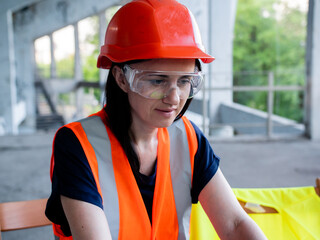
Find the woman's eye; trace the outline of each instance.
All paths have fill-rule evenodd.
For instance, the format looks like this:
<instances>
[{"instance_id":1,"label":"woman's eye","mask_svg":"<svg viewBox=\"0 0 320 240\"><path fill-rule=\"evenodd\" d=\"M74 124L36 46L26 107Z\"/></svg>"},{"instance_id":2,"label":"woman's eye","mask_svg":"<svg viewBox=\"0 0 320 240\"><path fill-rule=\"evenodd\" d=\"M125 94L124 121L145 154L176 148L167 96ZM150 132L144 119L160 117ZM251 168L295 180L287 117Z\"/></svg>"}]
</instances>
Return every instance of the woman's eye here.
<instances>
[{"instance_id":1,"label":"woman's eye","mask_svg":"<svg viewBox=\"0 0 320 240\"><path fill-rule=\"evenodd\" d=\"M165 81L162 79L150 79L149 82L150 84L158 86L161 85L165 84Z\"/></svg>"},{"instance_id":2,"label":"woman's eye","mask_svg":"<svg viewBox=\"0 0 320 240\"><path fill-rule=\"evenodd\" d=\"M180 80L179 78L178 84L181 85L186 85L191 83L191 78L181 78Z\"/></svg>"}]
</instances>

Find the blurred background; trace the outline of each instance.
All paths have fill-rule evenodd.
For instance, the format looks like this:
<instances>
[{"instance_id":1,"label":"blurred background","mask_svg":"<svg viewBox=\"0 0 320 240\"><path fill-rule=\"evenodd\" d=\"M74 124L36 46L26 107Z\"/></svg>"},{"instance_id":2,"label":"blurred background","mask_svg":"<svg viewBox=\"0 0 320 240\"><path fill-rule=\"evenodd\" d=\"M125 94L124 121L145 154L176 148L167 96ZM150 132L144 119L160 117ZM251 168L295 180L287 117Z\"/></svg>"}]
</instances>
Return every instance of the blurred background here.
<instances>
[{"instance_id":1,"label":"blurred background","mask_svg":"<svg viewBox=\"0 0 320 240\"><path fill-rule=\"evenodd\" d=\"M189 117L199 125L210 139L269 138L292 138L306 136L312 139L320 139L319 127L315 123L319 122L319 109L313 100L319 99L319 74L311 67L319 63L319 55L317 33L317 19L319 14L308 0L231 0L224 2L203 0L199 1L180 1L190 8L197 19L207 51L217 59L211 65L203 65L206 78L204 89L194 100L189 112ZM96 60L101 46L104 42L105 29L112 16L122 4L129 1L91 1L43 0L23 0L7 1L1 0L1 56L0 89L1 93L0 110L0 135L20 135L55 130L61 125L84 117L100 109L104 103L103 94L107 71L97 69Z\"/></svg>"},{"instance_id":2,"label":"blurred background","mask_svg":"<svg viewBox=\"0 0 320 240\"><path fill-rule=\"evenodd\" d=\"M221 167L232 187L288 187L314 185L315 178L320 175L320 0L181 0L193 13L197 20L205 47L216 59L212 64L203 65L205 76L205 86L194 99L186 115L199 126L211 142L215 151L221 158ZM56 130L62 125L82 118L99 110L104 105L104 87L108 71L96 69L96 61L100 47L104 42L104 35L108 23L116 10L128 1L118 0L10 0L0 0L0 186L0 202L24 200L49 197L50 191L49 167L52 141ZM21 231L4 235L5 239L33 238L39 235L43 239L51 239L52 233L48 228L31 234Z\"/></svg>"}]
</instances>

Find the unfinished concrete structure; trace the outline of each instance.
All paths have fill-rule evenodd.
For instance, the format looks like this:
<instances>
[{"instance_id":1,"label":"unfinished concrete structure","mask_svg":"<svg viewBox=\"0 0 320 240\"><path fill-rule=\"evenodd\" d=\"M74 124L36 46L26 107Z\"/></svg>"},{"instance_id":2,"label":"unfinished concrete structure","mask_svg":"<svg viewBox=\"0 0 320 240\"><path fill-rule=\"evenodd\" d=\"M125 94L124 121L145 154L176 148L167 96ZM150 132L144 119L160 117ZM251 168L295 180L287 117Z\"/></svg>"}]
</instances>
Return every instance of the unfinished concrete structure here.
<instances>
[{"instance_id":1,"label":"unfinished concrete structure","mask_svg":"<svg viewBox=\"0 0 320 240\"><path fill-rule=\"evenodd\" d=\"M74 27L75 51L75 58L74 77L70 82L57 82L56 86L49 90L49 94L62 88L74 89L81 84L82 77L78 43L77 22L92 15L98 15L100 20L100 40L103 41L105 29L107 23L104 12L108 8L115 5L121 5L129 1L111 0L100 1L94 0L89 1L83 0L14 0L1 2L0 17L0 98L0 134L20 134L24 128L32 132L37 130L36 91L36 78L34 48L34 40L45 35L52 36L53 32L70 24ZM282 125L288 125L288 120L272 116L272 100L268 113L263 114L233 103L232 98L232 42L237 0L228 0L223 2L216 0L181 0L181 2L190 8L198 21L203 40L208 52L213 54L217 59L212 65L205 66L206 80L206 90L194 102L194 107L190 109L203 117L200 121L206 134L210 134L209 125L215 124L211 131L217 130L221 131L223 135L227 135L235 129L224 126L219 129L219 124L223 118L228 125L228 120L239 121L246 119L255 119L263 125L264 130L258 130L263 134L272 135L273 124ZM320 0L310 0L308 18L307 66L305 96L306 101L305 106L306 113L305 118L306 132L294 126L287 128L289 132L305 133L312 139L320 139L320 109L319 105L320 99L320 70L315 66L320 66L320 19ZM51 51L51 79L55 80L55 64L53 51ZM100 81L97 86L102 85L106 72L100 71ZM275 87L270 84L267 88L271 99ZM236 129L247 134L246 128L242 126ZM77 105L81 105L80 99ZM56 117L56 121L62 120ZM214 87L214 98L212 91Z\"/></svg>"}]
</instances>

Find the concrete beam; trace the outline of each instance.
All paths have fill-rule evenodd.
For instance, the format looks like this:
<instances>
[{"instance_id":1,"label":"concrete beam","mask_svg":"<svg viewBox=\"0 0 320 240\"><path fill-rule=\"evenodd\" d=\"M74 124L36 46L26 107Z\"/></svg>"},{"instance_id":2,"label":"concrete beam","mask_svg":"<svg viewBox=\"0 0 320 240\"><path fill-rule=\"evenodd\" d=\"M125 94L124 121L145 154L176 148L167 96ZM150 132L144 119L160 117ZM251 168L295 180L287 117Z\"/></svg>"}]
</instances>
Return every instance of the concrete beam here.
<instances>
[{"instance_id":1,"label":"concrete beam","mask_svg":"<svg viewBox=\"0 0 320 240\"><path fill-rule=\"evenodd\" d=\"M8 1L3 0L1 3L0 14L2 14L8 11L9 10L13 12L21 9L27 6L29 6L38 2L42 1L44 0L12 0Z\"/></svg>"},{"instance_id":2,"label":"concrete beam","mask_svg":"<svg viewBox=\"0 0 320 240\"><path fill-rule=\"evenodd\" d=\"M15 23L15 30L18 35L24 34L28 35L29 38L34 39L50 33L68 25L73 24L80 20L90 16L95 15L109 7L116 4L120 1L114 0L103 1L95 0L88 1L86 0L51 0L49 1L42 1L37 4L31 9L26 9L25 11L17 13L17 20Z\"/></svg>"}]
</instances>

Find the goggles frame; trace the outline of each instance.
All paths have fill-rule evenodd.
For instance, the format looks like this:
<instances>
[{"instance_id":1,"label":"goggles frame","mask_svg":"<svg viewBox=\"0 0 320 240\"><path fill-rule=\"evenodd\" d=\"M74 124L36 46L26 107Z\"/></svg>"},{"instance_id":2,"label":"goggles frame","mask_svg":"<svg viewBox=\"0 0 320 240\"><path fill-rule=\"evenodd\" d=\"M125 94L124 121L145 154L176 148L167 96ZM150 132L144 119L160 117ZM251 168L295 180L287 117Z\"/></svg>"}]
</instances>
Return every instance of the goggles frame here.
<instances>
[{"instance_id":1,"label":"goggles frame","mask_svg":"<svg viewBox=\"0 0 320 240\"><path fill-rule=\"evenodd\" d=\"M195 68L195 72L168 71L163 71L145 70L137 69L133 68L127 64L125 64L122 69L123 72L130 87L131 91L135 92L143 97L150 99L162 99L168 96L173 87L172 88L173 83L172 78L177 80L173 82L181 99L189 99L196 95L201 89L203 84L204 79L204 75L201 71L197 71L197 67Z\"/></svg>"}]
</instances>

